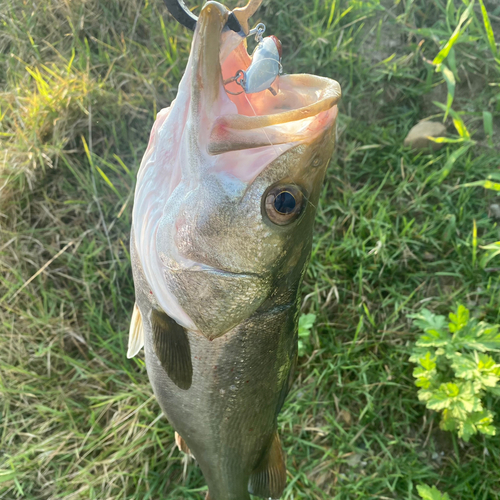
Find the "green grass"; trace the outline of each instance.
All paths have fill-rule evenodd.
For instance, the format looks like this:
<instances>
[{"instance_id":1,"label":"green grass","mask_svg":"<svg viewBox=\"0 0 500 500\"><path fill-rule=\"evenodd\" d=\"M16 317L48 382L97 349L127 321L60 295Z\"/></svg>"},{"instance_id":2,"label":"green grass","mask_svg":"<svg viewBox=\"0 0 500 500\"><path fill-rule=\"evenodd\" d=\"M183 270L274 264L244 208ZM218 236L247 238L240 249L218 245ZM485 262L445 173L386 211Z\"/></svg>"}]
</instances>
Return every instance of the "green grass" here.
<instances>
[{"instance_id":1,"label":"green grass","mask_svg":"<svg viewBox=\"0 0 500 500\"><path fill-rule=\"evenodd\" d=\"M451 37L469 0L314 0L266 0L256 17L283 41L285 72L309 72L336 78L343 88L337 153L329 168L317 217L312 261L303 287L303 311L318 315L306 355L300 360L296 383L279 418L289 476L284 499L418 499L417 484L436 486L455 500L487 500L499 498L500 438L473 437L468 444L438 429L439 417L419 403L408 358L417 333L406 316L424 307L444 315L459 301L490 323L500 323L500 257L482 266L483 246L500 240L499 226L489 205L499 202L496 192L461 185L485 179L498 169L500 116L500 7L495 0L476 1L444 63L455 76L451 109L459 114L475 142L453 162L460 144L447 144L436 154L414 153L401 146L407 131L421 118L443 119L449 91L443 72L430 65ZM191 34L171 21L160 0L30 2L5 0L0 10L0 400L0 499L200 499L206 487L200 471L174 448L173 433L152 396L142 357L126 360L127 330L134 300L128 246L134 180L156 111L171 103L189 53ZM451 135L458 138L450 115L445 120ZM497 401L491 407L500 423ZM481 4L490 19L485 24Z\"/></svg>"}]
</instances>

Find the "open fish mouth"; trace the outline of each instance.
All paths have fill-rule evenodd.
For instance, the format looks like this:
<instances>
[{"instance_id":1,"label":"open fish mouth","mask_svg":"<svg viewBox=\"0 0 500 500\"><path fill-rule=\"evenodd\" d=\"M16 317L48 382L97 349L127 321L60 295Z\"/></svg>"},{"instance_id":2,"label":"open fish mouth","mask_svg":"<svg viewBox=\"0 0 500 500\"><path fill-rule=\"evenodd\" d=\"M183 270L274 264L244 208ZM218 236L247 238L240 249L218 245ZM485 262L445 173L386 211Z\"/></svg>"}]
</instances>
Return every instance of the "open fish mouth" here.
<instances>
[{"instance_id":1,"label":"open fish mouth","mask_svg":"<svg viewBox=\"0 0 500 500\"><path fill-rule=\"evenodd\" d=\"M236 74L247 71L252 63L252 58L247 51L246 39L232 31L223 29L229 13L222 5L215 2L207 2L200 15L196 37L201 40L198 47L200 60L194 75L193 94L196 94L196 87L203 89L204 93L212 96L210 132L206 146L208 154L217 155L225 152L313 140L320 133L328 128L335 119L337 112L336 104L341 96L341 91L338 83L330 79L308 74L279 75L272 85L272 91L265 90L254 93L241 92L241 87L235 82L227 83Z\"/></svg>"}]
</instances>

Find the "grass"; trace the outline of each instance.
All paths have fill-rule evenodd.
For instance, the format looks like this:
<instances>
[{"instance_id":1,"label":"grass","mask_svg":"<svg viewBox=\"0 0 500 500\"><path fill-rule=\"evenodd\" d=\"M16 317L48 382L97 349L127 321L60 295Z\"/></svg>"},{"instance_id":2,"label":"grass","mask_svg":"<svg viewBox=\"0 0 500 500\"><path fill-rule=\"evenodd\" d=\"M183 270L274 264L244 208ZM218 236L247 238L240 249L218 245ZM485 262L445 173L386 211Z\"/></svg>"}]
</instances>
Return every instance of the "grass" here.
<instances>
[{"instance_id":1,"label":"grass","mask_svg":"<svg viewBox=\"0 0 500 500\"><path fill-rule=\"evenodd\" d=\"M303 312L318 315L309 346L300 361L296 382L279 419L290 474L284 499L418 499L417 484L434 485L454 499L487 500L499 498L500 437L474 437L468 444L438 429L438 416L419 404L408 357L417 334L406 316L424 307L446 315L454 304L464 303L476 316L498 324L500 283L498 257L482 267L483 246L500 240L498 223L490 206L498 201L496 192L461 185L482 180L498 169L500 117L500 8L496 1L475 2L443 64L454 74L454 84L450 87L449 74L431 64L452 37L469 0L314 0L266 0L256 17L283 41L285 72L310 72L336 78L343 88L337 153L329 168L318 212L312 260L304 285ZM168 17L161 2L77 0L30 3L19 0L5 0L0 11L0 390L0 499L200 499L206 487L200 472L174 449L173 433L152 395L142 358L125 359L128 325L134 298L128 251L129 228L135 177L156 112L172 101L189 52L191 35ZM444 119L451 90L451 110L462 120L475 143L447 144L434 155L412 152L402 146L406 133L420 118ZM451 136L459 137L450 114L445 120ZM465 144L470 146L459 157L456 151Z\"/></svg>"}]
</instances>

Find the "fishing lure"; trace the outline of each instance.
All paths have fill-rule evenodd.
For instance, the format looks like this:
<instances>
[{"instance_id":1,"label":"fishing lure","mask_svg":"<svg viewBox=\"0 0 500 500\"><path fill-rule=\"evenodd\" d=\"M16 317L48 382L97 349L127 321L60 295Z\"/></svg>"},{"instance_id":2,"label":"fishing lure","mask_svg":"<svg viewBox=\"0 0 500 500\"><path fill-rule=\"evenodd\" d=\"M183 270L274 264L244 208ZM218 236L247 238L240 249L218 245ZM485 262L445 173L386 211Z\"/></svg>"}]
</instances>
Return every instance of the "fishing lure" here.
<instances>
[{"instance_id":1,"label":"fishing lure","mask_svg":"<svg viewBox=\"0 0 500 500\"><path fill-rule=\"evenodd\" d=\"M236 93L226 89L228 93L235 95L242 93L250 94L261 92L267 89L275 96L278 92L272 87L282 70L281 60L282 56L282 44L275 35L263 38L266 27L263 23L259 23L246 33L234 13L230 13L225 29L234 31L243 37L255 36L257 45L252 54L250 66L245 70L239 69L234 76L224 80L224 85L234 82L243 88L241 92ZM182 0L165 0L167 7L174 18L180 23L189 29L194 31L198 19L187 8Z\"/></svg>"},{"instance_id":2,"label":"fishing lure","mask_svg":"<svg viewBox=\"0 0 500 500\"><path fill-rule=\"evenodd\" d=\"M265 26L261 23L255 28L259 30L256 36L257 41L259 42L251 56L252 60L247 70L238 70L236 75L224 81L225 85L234 81L243 88L242 92L249 94L261 92L267 89L274 95L277 94L276 90L272 87L282 70L281 60L282 54L282 48L281 43L277 37L273 35L262 39L262 34L265 30ZM227 88L227 92L231 93Z\"/></svg>"}]
</instances>

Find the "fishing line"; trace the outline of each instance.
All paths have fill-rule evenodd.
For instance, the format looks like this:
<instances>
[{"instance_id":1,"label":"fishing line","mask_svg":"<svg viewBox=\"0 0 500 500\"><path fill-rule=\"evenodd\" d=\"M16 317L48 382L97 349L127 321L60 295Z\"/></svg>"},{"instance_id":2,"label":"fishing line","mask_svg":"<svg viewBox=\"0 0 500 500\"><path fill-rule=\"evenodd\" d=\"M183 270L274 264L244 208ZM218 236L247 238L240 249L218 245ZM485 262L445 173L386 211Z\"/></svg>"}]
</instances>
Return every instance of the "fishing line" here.
<instances>
[{"instance_id":1,"label":"fishing line","mask_svg":"<svg viewBox=\"0 0 500 500\"><path fill-rule=\"evenodd\" d=\"M275 145L272 142L270 138L264 128L265 127L260 127L260 128L265 135L270 144L273 148L276 154L276 158L278 158L280 155L277 150ZM248 98L247 94L245 92L244 96L255 115L256 117L258 116L249 99Z\"/></svg>"}]
</instances>

